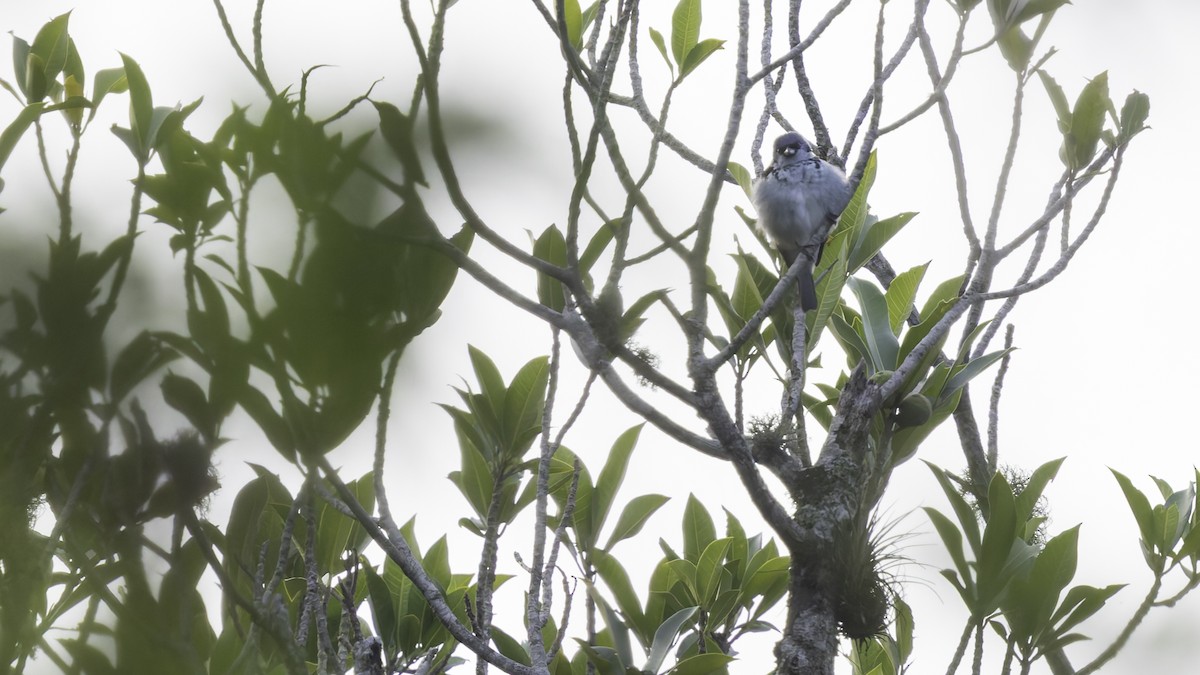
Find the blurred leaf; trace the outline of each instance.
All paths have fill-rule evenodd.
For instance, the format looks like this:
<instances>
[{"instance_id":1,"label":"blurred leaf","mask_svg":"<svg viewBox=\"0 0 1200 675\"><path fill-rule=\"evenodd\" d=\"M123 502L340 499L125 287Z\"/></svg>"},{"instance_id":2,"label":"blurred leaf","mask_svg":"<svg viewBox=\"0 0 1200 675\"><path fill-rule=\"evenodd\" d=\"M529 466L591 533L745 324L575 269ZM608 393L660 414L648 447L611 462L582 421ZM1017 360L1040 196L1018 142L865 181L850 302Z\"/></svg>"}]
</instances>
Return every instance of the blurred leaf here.
<instances>
[{"instance_id":1,"label":"blurred leaf","mask_svg":"<svg viewBox=\"0 0 1200 675\"><path fill-rule=\"evenodd\" d=\"M41 101L49 91L49 85L55 81L66 66L70 51L70 38L68 32L70 11L52 19L40 29L29 50L30 67L36 62L36 66L26 71L26 81L37 83L25 92L30 102ZM29 72L35 69L40 70L36 74Z\"/></svg>"},{"instance_id":2,"label":"blurred leaf","mask_svg":"<svg viewBox=\"0 0 1200 675\"><path fill-rule=\"evenodd\" d=\"M130 118L132 135L138 142L137 150L134 154L141 163L148 160L151 148L149 134L153 123L154 111L150 88L143 72L135 60L131 56L121 53L130 99Z\"/></svg>"},{"instance_id":3,"label":"blurred leaf","mask_svg":"<svg viewBox=\"0 0 1200 675\"><path fill-rule=\"evenodd\" d=\"M43 113L44 103L37 102L25 106L12 122L0 134L0 168L1 170L25 131Z\"/></svg>"},{"instance_id":4,"label":"blurred leaf","mask_svg":"<svg viewBox=\"0 0 1200 675\"><path fill-rule=\"evenodd\" d=\"M1120 117L1121 137L1126 141L1146 128L1145 124L1150 110L1150 101L1148 95L1135 91L1128 95L1122 109Z\"/></svg>"},{"instance_id":5,"label":"blurred leaf","mask_svg":"<svg viewBox=\"0 0 1200 675\"><path fill-rule=\"evenodd\" d=\"M557 226L551 225L545 229L535 242L533 253L535 257L560 267L565 267L567 263L565 239ZM561 312L565 306L565 295L561 282L539 271L537 284L539 301L544 305L557 312Z\"/></svg>"},{"instance_id":6,"label":"blurred leaf","mask_svg":"<svg viewBox=\"0 0 1200 675\"><path fill-rule=\"evenodd\" d=\"M425 186L427 185L413 138L413 122L392 104L372 101L379 116L381 134L403 167L405 180Z\"/></svg>"},{"instance_id":7,"label":"blurred leaf","mask_svg":"<svg viewBox=\"0 0 1200 675\"><path fill-rule=\"evenodd\" d=\"M1107 72L1103 72L1094 78L1084 87L1076 101L1071 117L1071 129L1067 139L1069 166L1072 170L1079 170L1087 166L1095 154L1104 124L1105 114L1112 104L1109 98Z\"/></svg>"},{"instance_id":8,"label":"blurred leaf","mask_svg":"<svg viewBox=\"0 0 1200 675\"><path fill-rule=\"evenodd\" d=\"M136 385L158 369L179 356L177 352L168 348L147 331L142 331L124 347L114 360L109 381L109 394L112 402L117 403L122 401L133 389Z\"/></svg>"},{"instance_id":9,"label":"blurred leaf","mask_svg":"<svg viewBox=\"0 0 1200 675\"><path fill-rule=\"evenodd\" d=\"M92 96L92 107L89 113L89 118L94 116L99 107L102 100L110 93L122 93L128 91L128 80L122 67L99 70L95 73L93 81Z\"/></svg>"},{"instance_id":10,"label":"blurred leaf","mask_svg":"<svg viewBox=\"0 0 1200 675\"><path fill-rule=\"evenodd\" d=\"M208 438L215 438L215 429L209 405L203 389L194 381L189 378L169 372L162 380L161 387L165 401L173 408L183 414L193 426Z\"/></svg>"}]
</instances>

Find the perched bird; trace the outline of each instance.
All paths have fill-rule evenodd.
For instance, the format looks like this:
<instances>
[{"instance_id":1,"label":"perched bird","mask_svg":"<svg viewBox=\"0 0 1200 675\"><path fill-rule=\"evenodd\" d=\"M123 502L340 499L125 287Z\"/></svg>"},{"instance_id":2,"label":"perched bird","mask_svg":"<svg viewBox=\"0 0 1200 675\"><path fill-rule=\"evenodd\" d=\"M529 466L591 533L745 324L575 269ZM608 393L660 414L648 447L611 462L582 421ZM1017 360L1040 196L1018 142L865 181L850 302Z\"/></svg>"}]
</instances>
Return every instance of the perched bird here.
<instances>
[{"instance_id":1,"label":"perched bird","mask_svg":"<svg viewBox=\"0 0 1200 675\"><path fill-rule=\"evenodd\" d=\"M788 132L775 140L773 161L754 185L753 200L758 213L757 228L774 243L789 269L798 256L803 258L804 267L798 278L801 306L806 312L815 309L818 303L813 276L813 270L830 229L852 196L848 181L843 171L815 156L809 143L798 133Z\"/></svg>"}]
</instances>

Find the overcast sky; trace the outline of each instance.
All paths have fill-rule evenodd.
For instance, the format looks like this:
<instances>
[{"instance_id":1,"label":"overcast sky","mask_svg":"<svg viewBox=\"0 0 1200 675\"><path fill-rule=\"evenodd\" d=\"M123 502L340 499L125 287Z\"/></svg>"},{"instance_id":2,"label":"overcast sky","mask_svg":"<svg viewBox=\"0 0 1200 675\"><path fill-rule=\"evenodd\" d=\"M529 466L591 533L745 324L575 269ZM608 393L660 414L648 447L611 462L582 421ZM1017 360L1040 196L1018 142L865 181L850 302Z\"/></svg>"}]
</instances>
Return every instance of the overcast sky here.
<instances>
[{"instance_id":1,"label":"overcast sky","mask_svg":"<svg viewBox=\"0 0 1200 675\"><path fill-rule=\"evenodd\" d=\"M1052 458L1069 457L1049 495L1052 534L1083 522L1078 584L1130 583L1084 631L1096 639L1069 652L1077 666L1110 641L1149 586L1131 517L1107 467L1122 471L1150 490L1149 474L1181 486L1190 479L1197 455L1194 428L1200 365L1193 339L1197 328L1193 264L1198 237L1193 211L1195 140L1200 4L1190 0L1083 0L1060 11L1043 43L1060 50L1047 66L1072 101L1088 78L1106 70L1117 108L1134 88L1151 96L1150 127L1132 146L1105 220L1062 277L1021 302L1011 316L1017 345L1002 402L1001 461L1029 470ZM563 223L571 176L561 119L561 67L556 44L529 1L461 0L452 10L442 88L448 104L467 118L494 123L503 132L470 135L471 147L456 147L468 194L493 227L518 243L553 222ZM431 402L452 402L461 377L469 377L467 342L489 351L509 378L521 363L550 349L546 331L466 279L452 291L443 320L413 346L403 363L391 471L412 481L391 498L400 514L416 513L423 545L447 531L467 567L477 542L454 525L465 505L445 477L457 458L450 421ZM231 101L263 107L255 86L226 44L211 3L120 0L84 3L45 0L7 4L0 27L30 41L45 21L74 7L70 28L89 73L120 64L118 50L139 60L160 105L205 98L190 127L203 139L229 111ZM378 80L375 97L407 105L416 68L395 2L267 3L265 22L266 61L278 86L297 83L303 68L331 63L311 79L318 115L331 112ZM964 248L940 124L931 115L879 142L879 174L871 202L876 215L921 212L885 252L898 270L931 261L926 288L961 272ZM646 550L655 562L654 536L678 543L679 515L690 490L716 514L726 505L756 532L754 509L732 482L728 467L693 455L647 430L623 496L659 491L675 497L651 522L653 534L617 553ZM950 91L966 152L975 220L985 221L1011 113L1011 73L995 53L967 61ZM858 0L807 59L813 81L838 144L868 84L870 35L877 4ZM920 563L902 571L917 581L905 593L917 611L917 673L943 672L964 617L954 593L935 572L948 564L918 511L904 518L899 529L918 533L906 554ZM79 226L109 236L123 230L133 161L105 127L125 119L124 98L109 103L86 139L75 190ZM725 122L733 55L733 3L708 1L702 35L731 40L677 93L671 130L704 155L714 156ZM1001 230L1016 233L1039 212L1059 168L1056 125L1040 84L1028 91L1023 138ZM1153 613L1109 673L1188 672L1200 655L1193 628L1200 602L1190 598L1179 609ZM52 203L27 138L5 170L0 219L0 256L55 230L44 214ZM649 189L661 213L677 224L694 217L705 178L690 166L666 156ZM567 443L596 468L619 431L636 422L602 393ZM920 461L899 468L884 503L890 516L945 504ZM242 461L252 459L285 471L248 428L219 452L227 500L248 474ZM929 91L922 63L901 69L885 97L884 121L894 119ZM733 187L722 194L716 245L726 251L745 233L732 207L750 205ZM919 457L957 470L963 462L952 430L946 427L923 446ZM174 313L181 285L170 261L160 263L167 282L141 288L148 301ZM652 92L661 92L666 69L645 40L641 66ZM367 467L365 444L352 441L337 457L355 475ZM684 286L684 278L656 269L631 280L649 288ZM642 22L668 33L671 3L647 3ZM241 39L248 39L253 1L237 0L228 7ZM165 252L166 232L147 217L139 248ZM929 21L947 45L947 5L934 0ZM910 3L890 3L889 28L903 31ZM794 94L780 101L786 116L809 131ZM638 338L653 346L671 338L653 321ZM752 121L747 121L735 159L747 166ZM778 394L766 387L751 399L768 413ZM621 112L616 122L638 139L636 120ZM0 97L0 121L11 119L18 105ZM448 228L457 226L448 208L431 197ZM823 3L807 0L804 15L811 24ZM420 508L425 498L452 505L441 512ZM217 500L211 517L223 523L223 502ZM732 267L714 259L714 266L732 280ZM0 257L3 278L18 266ZM759 673L769 660L749 658ZM977 409L988 394L976 386ZM269 241L256 249L269 257Z\"/></svg>"}]
</instances>

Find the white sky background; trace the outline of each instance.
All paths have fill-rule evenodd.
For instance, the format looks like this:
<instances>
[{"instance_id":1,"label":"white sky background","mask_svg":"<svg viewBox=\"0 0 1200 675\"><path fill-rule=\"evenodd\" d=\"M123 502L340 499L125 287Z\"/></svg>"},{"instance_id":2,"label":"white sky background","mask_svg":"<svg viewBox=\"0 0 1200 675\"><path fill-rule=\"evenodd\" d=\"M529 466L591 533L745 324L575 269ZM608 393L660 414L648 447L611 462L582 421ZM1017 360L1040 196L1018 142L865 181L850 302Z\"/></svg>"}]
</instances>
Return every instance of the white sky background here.
<instances>
[{"instance_id":1,"label":"white sky background","mask_svg":"<svg viewBox=\"0 0 1200 675\"><path fill-rule=\"evenodd\" d=\"M1107 69L1116 106L1135 87L1151 96L1150 129L1133 143L1107 217L1061 278L1021 301L1012 315L1017 344L1002 403L1001 460L1028 470L1064 454L1069 459L1049 492L1053 534L1082 522L1079 584L1132 583L1082 630L1097 639L1068 652L1079 666L1117 633L1149 585L1131 515L1106 467L1116 468L1150 490L1149 473L1180 487L1191 478L1197 454L1191 427L1200 365L1189 339L1196 327L1190 264L1198 239L1189 207L1197 86L1199 5L1188 0L1093 0L1060 10L1043 44L1059 47L1048 67L1072 102L1087 78ZM451 12L442 88L445 100L476 120L498 122L504 133L470 136L471 147L452 147L468 193L480 214L497 230L518 243L553 222L564 223L571 176L561 116L562 67L555 42L531 3L463 0ZM462 275L446 304L444 319L411 347L402 364L389 467L397 516L417 513L422 547L446 532L464 570L473 569L477 540L455 525L467 506L445 477L458 460L450 419L430 402L457 402L450 388L469 375L467 342L495 357L507 379L525 360L549 351L548 332ZM264 109L256 87L226 44L211 3L115 0L108 2L14 2L0 10L0 28L30 40L45 21L74 7L70 28L89 73L119 64L118 49L140 61L159 105L206 99L188 127L205 139L236 101ZM374 96L406 107L416 66L395 2L267 3L265 22L266 60L278 87L297 82L303 68L332 63L309 80L317 115L329 113L382 77ZM941 123L932 112L909 128L881 138L872 209L881 218L903 211L921 212L885 251L898 271L932 260L925 289L961 272L964 248ZM673 496L639 539L618 547L640 589L659 554L655 537L679 544L679 516L688 492L694 492L720 520L721 505L735 512L751 532L763 530L729 467L690 452L647 428L618 502L649 491ZM974 221L985 223L1008 130L1012 76L995 52L967 60L949 91L967 157ZM125 96L110 99L86 139L75 186L77 229L95 244L124 230L133 160L105 127L126 120ZM875 2L857 1L806 58L813 82L838 145L868 85ZM898 528L918 533L905 553L923 565L902 570L917 581L905 591L916 612L918 650L912 672L943 672L965 618L958 600L935 572L949 564L921 512L914 512ZM699 153L713 157L724 129L734 55L734 4L708 0L702 35L730 41L678 90L668 125ZM1059 167L1055 121L1041 86L1033 82L1026 97L1025 130L1001 231L1017 232L1040 210ZM57 229L31 139L24 140L5 170L0 219L0 275L8 286L18 268L7 254L16 241L40 240ZM1192 628L1200 605L1191 597L1179 609L1155 611L1108 673L1186 672L1199 655ZM178 263L165 259L167 228L143 219L138 261L169 276L130 285L139 300L164 308L163 328L181 316ZM679 230L693 219L707 177L665 153L649 189L660 215ZM636 421L601 390L567 442L596 472L616 435ZM264 442L247 427L218 453L225 489L210 516L223 523L237 487L249 477L246 459L288 473ZM899 468L884 504L897 517L922 506L947 507L920 461ZM885 92L884 122L894 119L929 92L923 65L916 54ZM731 186L722 194L714 246L729 250L735 235L752 247L732 206L750 207L741 191ZM676 268L641 269L626 282L626 301L652 288L686 286ZM919 457L957 470L963 462L950 424L924 444ZM670 324L655 318L637 337L662 355L665 369L682 374L681 351L666 349ZM628 160L640 168L646 139L632 113L616 111ZM652 102L662 90L666 69L643 32L641 65ZM354 438L335 456L355 477L369 466L369 438ZM769 669L769 644L739 644L746 658L734 672L761 672ZM751 393L750 414L777 409L777 391L760 365L761 391ZM668 33L672 2L646 3L641 23ZM501 572L518 572L510 553L526 550L527 527L517 527L502 549ZM752 96L735 159L746 166L760 90ZM248 41L253 1L234 0L228 8L240 38ZM489 254L485 259L510 282L532 293L534 278ZM934 0L930 22L948 47L947 4ZM289 238L291 218L272 214L268 198L254 211ZM795 93L780 100L785 115L809 132ZM889 5L889 27L906 28L910 2ZM576 371L565 380L560 420L582 381ZM446 229L458 224L448 207L430 198ZM979 9L970 46L981 42L987 14ZM808 0L804 16L810 26L826 4ZM51 156L59 165L66 146L51 134ZM3 96L0 120L11 120L18 106ZM732 266L714 255L717 272L732 282ZM985 408L989 378L975 392L976 408ZM269 235L254 240L260 255L272 254ZM841 359L831 350L825 361L831 379ZM1077 211L1076 232L1091 210ZM520 598L515 582L507 599Z\"/></svg>"}]
</instances>

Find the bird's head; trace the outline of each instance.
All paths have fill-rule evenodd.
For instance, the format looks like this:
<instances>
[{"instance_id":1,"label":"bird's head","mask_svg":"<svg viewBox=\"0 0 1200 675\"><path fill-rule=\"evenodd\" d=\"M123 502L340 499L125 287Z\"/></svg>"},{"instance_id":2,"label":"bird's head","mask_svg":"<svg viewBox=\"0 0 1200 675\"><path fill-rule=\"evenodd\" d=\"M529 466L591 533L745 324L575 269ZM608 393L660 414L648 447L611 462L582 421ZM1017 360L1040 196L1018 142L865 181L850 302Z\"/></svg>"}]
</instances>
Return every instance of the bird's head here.
<instances>
[{"instance_id":1,"label":"bird's head","mask_svg":"<svg viewBox=\"0 0 1200 675\"><path fill-rule=\"evenodd\" d=\"M811 145L797 132L788 132L778 137L774 144L774 164L779 165L788 165L806 159L812 155Z\"/></svg>"}]
</instances>

